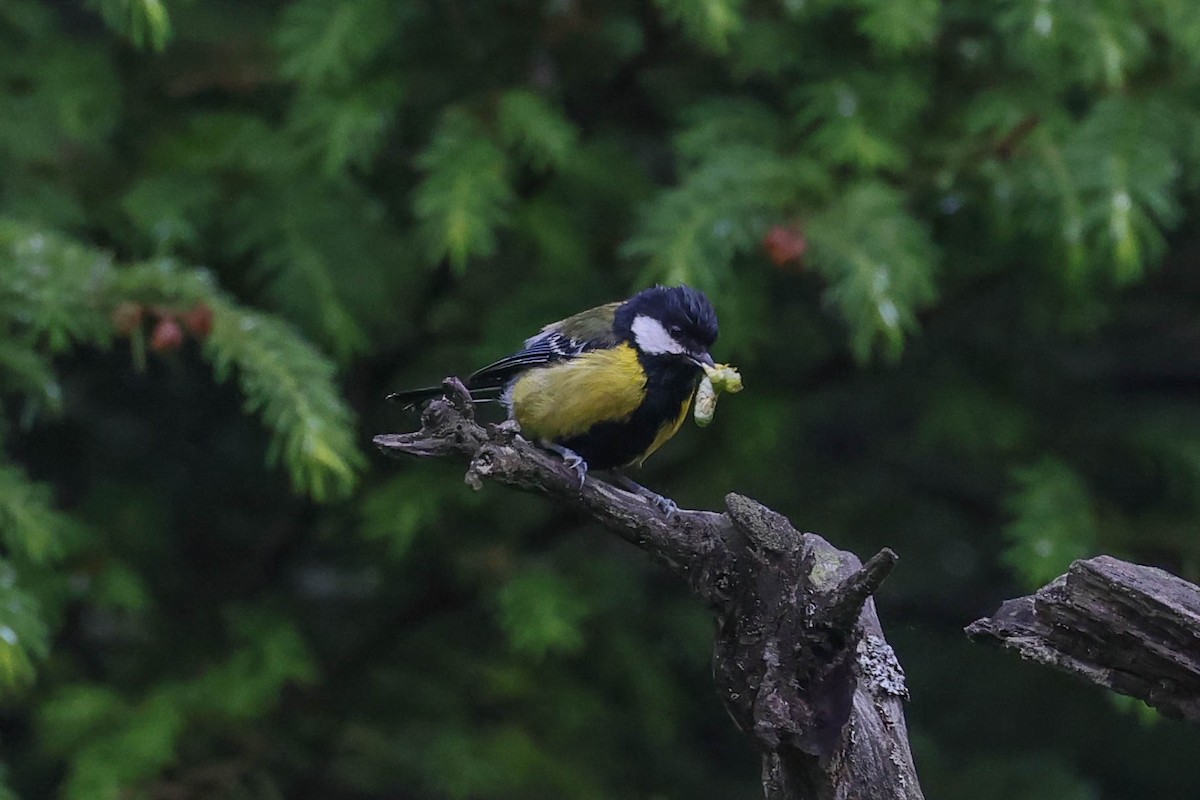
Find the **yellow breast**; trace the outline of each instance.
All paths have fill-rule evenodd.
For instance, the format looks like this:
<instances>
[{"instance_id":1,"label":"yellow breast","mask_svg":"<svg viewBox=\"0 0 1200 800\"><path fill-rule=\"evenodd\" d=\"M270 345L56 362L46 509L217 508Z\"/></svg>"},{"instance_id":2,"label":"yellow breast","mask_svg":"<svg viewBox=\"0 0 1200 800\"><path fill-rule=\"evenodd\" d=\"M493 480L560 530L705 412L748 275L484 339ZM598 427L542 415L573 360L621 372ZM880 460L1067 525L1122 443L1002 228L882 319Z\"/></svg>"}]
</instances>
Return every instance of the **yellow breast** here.
<instances>
[{"instance_id":1,"label":"yellow breast","mask_svg":"<svg viewBox=\"0 0 1200 800\"><path fill-rule=\"evenodd\" d=\"M636 460L635 464L640 467L645 460L677 433L687 416L695 394L693 393L684 402L676 419L662 427L649 447L643 455Z\"/></svg>"},{"instance_id":2,"label":"yellow breast","mask_svg":"<svg viewBox=\"0 0 1200 800\"><path fill-rule=\"evenodd\" d=\"M580 435L600 422L627 420L641 404L645 394L646 377L635 350L626 343L613 348L591 351L561 363L528 371L519 377L513 386L510 397L512 413L526 435L535 439L555 440Z\"/></svg>"}]
</instances>

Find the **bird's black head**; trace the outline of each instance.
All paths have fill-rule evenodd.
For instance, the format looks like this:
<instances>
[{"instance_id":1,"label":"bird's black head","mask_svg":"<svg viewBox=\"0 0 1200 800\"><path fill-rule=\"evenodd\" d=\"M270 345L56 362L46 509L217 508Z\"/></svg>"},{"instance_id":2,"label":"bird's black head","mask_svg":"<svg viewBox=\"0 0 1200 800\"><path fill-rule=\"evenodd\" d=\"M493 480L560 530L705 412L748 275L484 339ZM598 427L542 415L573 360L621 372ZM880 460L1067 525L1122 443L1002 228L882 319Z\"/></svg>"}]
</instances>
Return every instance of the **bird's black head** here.
<instances>
[{"instance_id":1,"label":"bird's black head","mask_svg":"<svg viewBox=\"0 0 1200 800\"><path fill-rule=\"evenodd\" d=\"M657 286L638 293L618 308L614 322L616 332L633 343L641 352L654 356L675 356L700 364L714 364L709 351L719 335L716 312L704 292L686 286L674 287Z\"/></svg>"}]
</instances>

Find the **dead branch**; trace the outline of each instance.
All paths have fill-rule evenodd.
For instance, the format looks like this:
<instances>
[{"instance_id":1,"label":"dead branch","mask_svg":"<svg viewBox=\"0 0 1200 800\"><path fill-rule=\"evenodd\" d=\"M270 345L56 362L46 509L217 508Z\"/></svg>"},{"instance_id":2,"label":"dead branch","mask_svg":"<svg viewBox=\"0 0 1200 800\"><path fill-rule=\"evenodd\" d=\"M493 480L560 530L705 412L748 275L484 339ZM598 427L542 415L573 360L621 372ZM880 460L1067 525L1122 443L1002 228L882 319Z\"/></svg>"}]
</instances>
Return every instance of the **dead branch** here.
<instances>
[{"instance_id":1,"label":"dead branch","mask_svg":"<svg viewBox=\"0 0 1200 800\"><path fill-rule=\"evenodd\" d=\"M476 489L487 479L550 496L591 516L607 529L639 547L680 577L716 613L717 625L713 665L718 692L737 725L763 752L763 784L766 797L779 800L919 800L923 797L913 767L901 703L907 697L903 673L883 635L871 597L893 567L897 556L886 549L863 565L853 554L839 550L815 534L798 532L786 518L748 498L730 493L724 513L680 509L668 518L649 501L590 475L581 488L576 474L556 456L523 440L512 422L484 427L476 423L467 391L457 379L446 380L446 397L432 401L423 412L420 432L375 436L375 444L389 456L458 457L469 463L465 481Z\"/></svg>"},{"instance_id":2,"label":"dead branch","mask_svg":"<svg viewBox=\"0 0 1200 800\"><path fill-rule=\"evenodd\" d=\"M1089 681L1144 701L1168 716L1200 722L1200 588L1160 569L1125 562L1108 556L1074 562L1066 573L1032 595L1004 602L993 617L980 619L965 629L973 640L994 642L1017 651L1024 658L1061 669Z\"/></svg>"}]
</instances>

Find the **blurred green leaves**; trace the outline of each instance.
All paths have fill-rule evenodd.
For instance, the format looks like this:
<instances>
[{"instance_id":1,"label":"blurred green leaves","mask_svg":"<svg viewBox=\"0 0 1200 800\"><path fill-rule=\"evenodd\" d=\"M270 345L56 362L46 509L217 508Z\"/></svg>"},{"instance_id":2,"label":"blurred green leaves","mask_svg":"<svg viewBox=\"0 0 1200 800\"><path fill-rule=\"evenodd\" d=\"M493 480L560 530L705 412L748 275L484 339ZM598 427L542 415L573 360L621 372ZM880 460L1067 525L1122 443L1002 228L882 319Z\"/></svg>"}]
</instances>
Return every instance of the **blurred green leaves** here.
<instances>
[{"instance_id":1,"label":"blurred green leaves","mask_svg":"<svg viewBox=\"0 0 1200 800\"><path fill-rule=\"evenodd\" d=\"M681 185L662 196L647 212L642 231L625 244L624 255L647 258L646 282L687 283L711 289L721 285L723 276L729 272L733 258L754 248L772 216L772 209L791 179L804 175L803 165L790 165L771 152L754 147L731 147L720 151L690 171Z\"/></svg>"},{"instance_id":2,"label":"blurred green leaves","mask_svg":"<svg viewBox=\"0 0 1200 800\"><path fill-rule=\"evenodd\" d=\"M535 168L544 169L549 167L560 168L565 165L572 154L578 138L577 131L570 121L556 108L539 95L529 91L516 89L506 92L498 103L498 124L502 140L507 146L516 150Z\"/></svg>"},{"instance_id":3,"label":"blurred green leaves","mask_svg":"<svg viewBox=\"0 0 1200 800\"><path fill-rule=\"evenodd\" d=\"M54 508L51 502L51 491L48 486L32 481L22 469L0 461L0 530L6 552L28 563L45 564L63 552L65 542L79 524L70 516Z\"/></svg>"},{"instance_id":4,"label":"blurred green leaves","mask_svg":"<svg viewBox=\"0 0 1200 800\"><path fill-rule=\"evenodd\" d=\"M362 458L355 445L351 414L333 386L334 367L282 321L229 303L202 270L184 270L166 259L120 269L104 254L33 227L0 219L0 275L6 277L0 293L0 320L14 340L25 343L27 363L36 364L41 352L58 353L79 342L106 347L115 332L136 338L140 333L141 311L128 330L113 330L125 324L113 318L119 302L134 303L137 308L165 303L171 308L157 312L160 319L168 319L202 304L212 319L197 333L220 381L236 372L250 412L259 414L274 435L267 459L286 463L296 487L321 501L341 496L353 488ZM57 396L57 390L43 387L33 396ZM17 371L18 379L28 380L30 372Z\"/></svg>"},{"instance_id":5,"label":"blurred green leaves","mask_svg":"<svg viewBox=\"0 0 1200 800\"><path fill-rule=\"evenodd\" d=\"M128 700L111 687L93 684L74 684L61 687L40 709L37 734L48 751L68 761L71 766L63 794L71 800L114 799L124 797L144 786L177 757L180 740L189 726L208 721L226 725L261 715L275 706L285 685L311 682L314 673L306 648L296 631L286 623L259 618L235 631L246 642L224 662L211 665L197 677L164 683L138 700Z\"/></svg>"},{"instance_id":6,"label":"blurred green leaves","mask_svg":"<svg viewBox=\"0 0 1200 800\"><path fill-rule=\"evenodd\" d=\"M370 488L362 497L360 505L361 519L361 534L367 538L384 542L391 557L397 559L405 557L421 534L436 529L447 507L460 508L479 504L478 495L473 493L464 495L457 482L443 483L431 487L427 476L416 470L405 470Z\"/></svg>"},{"instance_id":7,"label":"blurred green leaves","mask_svg":"<svg viewBox=\"0 0 1200 800\"><path fill-rule=\"evenodd\" d=\"M1065 277L1077 285L1102 276L1123 285L1140 277L1147 265L1161 256L1164 244L1163 230L1178 220L1179 210L1172 188L1181 171L1166 134L1152 122L1163 113L1162 106L1115 97L1100 102L1079 124L1058 120L1048 127L1062 132L1057 136L1044 127L1032 133L1029 154L1020 164L1024 205L1020 212L1024 223L1047 238L1066 261Z\"/></svg>"},{"instance_id":8,"label":"blurred green leaves","mask_svg":"<svg viewBox=\"0 0 1200 800\"><path fill-rule=\"evenodd\" d=\"M895 358L901 352L906 334L916 328L916 312L933 300L936 250L925 229L902 208L903 198L891 188L881 183L862 183L849 189L838 201L806 223L815 266L829 281L828 295L849 324L855 355L864 360L870 356L877 342L881 342L885 351Z\"/></svg>"},{"instance_id":9,"label":"blurred green leaves","mask_svg":"<svg viewBox=\"0 0 1200 800\"><path fill-rule=\"evenodd\" d=\"M186 270L166 260L119 267L106 254L35 226L0 218L0 328L5 334L0 352L0 387L24 403L23 419L26 426L66 412L56 361L80 347L108 348L116 338L129 337L135 359L144 359L147 337L158 358L182 344L160 333L168 327L202 340L220 381L236 372L250 412L259 414L274 435L268 457L288 465L296 489L323 501L345 495L354 487L361 464L349 411L333 387L334 367L280 320L238 307L221 294L203 270ZM63 588L51 575L72 556L78 557L89 537L77 517L53 506L50 486L31 480L23 470L0 459L0 534L5 558L0 559L0 692L9 696L29 686L49 649L50 632L45 613L63 603ZM86 734L91 717L104 729L75 748L65 793L72 798L119 797L129 785L158 772L173 756L175 738L182 723L178 705L166 689L134 707L120 706L107 689L97 688L64 697L46 713L78 718ZM312 674L294 630L256 632L256 652L245 651L195 692L212 694L199 703L209 708L219 696L230 716L261 714L264 693L276 690L279 681L302 680ZM129 564L116 559L96 569L92 599L98 610L134 614L145 611L150 602L144 582ZM145 325L155 317L150 337Z\"/></svg>"},{"instance_id":10,"label":"blurred green leaves","mask_svg":"<svg viewBox=\"0 0 1200 800\"><path fill-rule=\"evenodd\" d=\"M171 25L167 9L162 0L88 0L88 4L98 9L107 24L114 30L125 36L137 47L147 47L154 50L161 50L166 46L171 34Z\"/></svg>"},{"instance_id":11,"label":"blurred green leaves","mask_svg":"<svg viewBox=\"0 0 1200 800\"><path fill-rule=\"evenodd\" d=\"M361 69L385 47L393 34L388 25L390 5L384 0L363 0L359 2L347 3L336 0L304 0L290 4L284 9L275 37L276 44L281 54L280 72L282 76L306 85L351 83L358 75Z\"/></svg>"},{"instance_id":12,"label":"blurred green leaves","mask_svg":"<svg viewBox=\"0 0 1200 800\"><path fill-rule=\"evenodd\" d=\"M112 269L111 260L102 254L34 226L25 226L10 220L0 219L0 317L10 337L22 339L29 348L43 347L52 354L62 352L79 340L105 342L109 334L107 321L93 299Z\"/></svg>"},{"instance_id":13,"label":"blurred green leaves","mask_svg":"<svg viewBox=\"0 0 1200 800\"><path fill-rule=\"evenodd\" d=\"M519 798L531 791L543 796L579 798L599 798L603 796L588 788L578 775L546 755L542 743L535 741L523 730L510 726L495 726L470 736L447 733L434 741L429 754L433 788L451 798L464 800L484 793L501 798Z\"/></svg>"},{"instance_id":14,"label":"blurred green leaves","mask_svg":"<svg viewBox=\"0 0 1200 800\"><path fill-rule=\"evenodd\" d=\"M960 630L968 611L1060 574L1072 558L1108 551L1200 578L1195 276L1189 267L1200 173L1200 23L1186 0L973 3L956 0L824 0L504 4L294 0L276 4L9 0L0 5L0 668L10 793L84 796L755 797L755 764L709 692L709 618L635 551L589 533L549 503L490 487L474 495L453 466L367 461L361 450L370 433L414 427L417 419L379 399L503 354L547 321L660 281L694 283L710 292L721 316L720 358L738 364L751 386L703 432L689 426L647 466L644 482L688 504L714 508L729 489L750 493L859 552L902 547L903 564L878 600L889 632L930 642L900 654L915 686L911 728L927 744L920 764L930 797L1115 795L1186 796L1191 741L1163 725L1134 735L1107 704L1051 686L1047 703L1013 703L1006 687L1038 680L987 654L993 678L975 676Z\"/></svg>"},{"instance_id":15,"label":"blurred green leaves","mask_svg":"<svg viewBox=\"0 0 1200 800\"><path fill-rule=\"evenodd\" d=\"M1097 520L1092 500L1084 483L1065 463L1047 457L1038 463L1014 470L1013 477L1017 487L1008 504L1012 518L1004 531L1011 544L1004 558L1017 572L1028 589L1038 588L1064 573L1071 562L1090 554L1097 539Z\"/></svg>"},{"instance_id":16,"label":"blurred green leaves","mask_svg":"<svg viewBox=\"0 0 1200 800\"><path fill-rule=\"evenodd\" d=\"M1074 81L1109 89L1121 89L1129 74L1137 70L1150 50L1149 26L1139 19L1135 6L1110 0L1088 0L1059 6L1035 0L1021 0L1010 5L998 18L998 22L1014 45L1014 55L1018 63L1052 86L1064 88Z\"/></svg>"},{"instance_id":17,"label":"blurred green leaves","mask_svg":"<svg viewBox=\"0 0 1200 800\"><path fill-rule=\"evenodd\" d=\"M33 683L38 665L48 655L50 644L50 632L41 615L41 608L33 596L19 588L17 582L18 572L8 560L0 560L0 698L9 698L16 695Z\"/></svg>"},{"instance_id":18,"label":"blurred green leaves","mask_svg":"<svg viewBox=\"0 0 1200 800\"><path fill-rule=\"evenodd\" d=\"M974 797L980 800L1008 800L1014 798L1025 800L1094 800L1099 796L1095 787L1068 767L1037 753L1006 754L984 757L966 769L956 768L948 770L949 776L944 786L951 797Z\"/></svg>"},{"instance_id":19,"label":"blurred green leaves","mask_svg":"<svg viewBox=\"0 0 1200 800\"><path fill-rule=\"evenodd\" d=\"M928 100L918 76L906 70L898 70L883 78L861 71L846 72L836 79L816 82L796 89L792 102L797 106L796 125L813 131L807 144L824 164L835 167L847 167L866 173L904 169L914 153L904 145L911 126Z\"/></svg>"},{"instance_id":20,"label":"blurred green leaves","mask_svg":"<svg viewBox=\"0 0 1200 800\"><path fill-rule=\"evenodd\" d=\"M314 156L326 176L339 177L349 169L366 170L384 143L394 116L404 97L403 87L393 80L380 79L342 90L317 93L296 104L294 113L289 122L293 133Z\"/></svg>"},{"instance_id":21,"label":"blurred green leaves","mask_svg":"<svg viewBox=\"0 0 1200 800\"><path fill-rule=\"evenodd\" d=\"M586 603L574 593L572 585L565 579L546 569L534 567L524 570L511 578L498 595L500 619L514 650L536 658L552 653L571 653L579 650L583 643L582 623L590 613Z\"/></svg>"},{"instance_id":22,"label":"blurred green leaves","mask_svg":"<svg viewBox=\"0 0 1200 800\"><path fill-rule=\"evenodd\" d=\"M116 800L163 769L173 759L177 739L184 725L182 714L167 691L161 691L137 704L126 703L113 689L90 685L77 685L64 688L41 708L40 733L48 751L70 759L72 767L63 788L63 795L71 800L97 799Z\"/></svg>"},{"instance_id":23,"label":"blurred green leaves","mask_svg":"<svg viewBox=\"0 0 1200 800\"><path fill-rule=\"evenodd\" d=\"M212 330L205 348L213 362L217 380L225 380L235 373L246 399L246 411L260 415L273 434L268 461L282 461L289 469L294 486L321 501L346 496L354 486L363 459L356 446L350 411L333 387L334 367L295 334L287 325L269 316L225 304L215 305Z\"/></svg>"},{"instance_id":24,"label":"blurred green leaves","mask_svg":"<svg viewBox=\"0 0 1200 800\"><path fill-rule=\"evenodd\" d=\"M697 0L693 2L686 0L655 0L666 19L680 25L687 36L706 49L718 53L723 53L728 50L731 38L742 28L741 0Z\"/></svg>"},{"instance_id":25,"label":"blurred green leaves","mask_svg":"<svg viewBox=\"0 0 1200 800\"><path fill-rule=\"evenodd\" d=\"M507 174L508 166L505 156L479 123L464 111L453 109L445 113L429 144L416 163L425 171L425 177L416 191L413 203L414 211L421 223L421 232L429 258L435 261L446 257L455 269L462 272L470 256L491 256L497 247L496 228L506 222L513 195Z\"/></svg>"},{"instance_id":26,"label":"blurred green leaves","mask_svg":"<svg viewBox=\"0 0 1200 800\"><path fill-rule=\"evenodd\" d=\"M943 4L940 0L864 0L859 4L864 12L859 21L859 28L885 55L902 54L931 45L938 30L939 17Z\"/></svg>"}]
</instances>

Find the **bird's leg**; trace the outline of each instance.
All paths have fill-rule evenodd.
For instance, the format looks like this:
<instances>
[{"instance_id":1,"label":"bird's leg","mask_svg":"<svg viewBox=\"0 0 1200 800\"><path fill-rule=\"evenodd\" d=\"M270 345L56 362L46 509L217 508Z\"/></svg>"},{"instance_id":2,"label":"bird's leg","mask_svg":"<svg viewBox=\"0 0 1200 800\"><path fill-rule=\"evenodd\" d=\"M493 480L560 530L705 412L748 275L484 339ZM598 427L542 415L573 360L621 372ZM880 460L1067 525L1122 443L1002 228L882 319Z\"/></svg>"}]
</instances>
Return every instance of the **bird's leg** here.
<instances>
[{"instance_id":1,"label":"bird's leg","mask_svg":"<svg viewBox=\"0 0 1200 800\"><path fill-rule=\"evenodd\" d=\"M577 453L570 449L549 441L542 441L540 445L560 455L563 459L564 463L578 475L579 479L579 487L581 491L583 488L588 470L588 466L585 460Z\"/></svg>"},{"instance_id":2,"label":"bird's leg","mask_svg":"<svg viewBox=\"0 0 1200 800\"><path fill-rule=\"evenodd\" d=\"M672 500L652 491L633 480L618 470L613 470L609 472L613 484L620 488L650 500L669 520L679 510L677 504Z\"/></svg>"}]
</instances>

